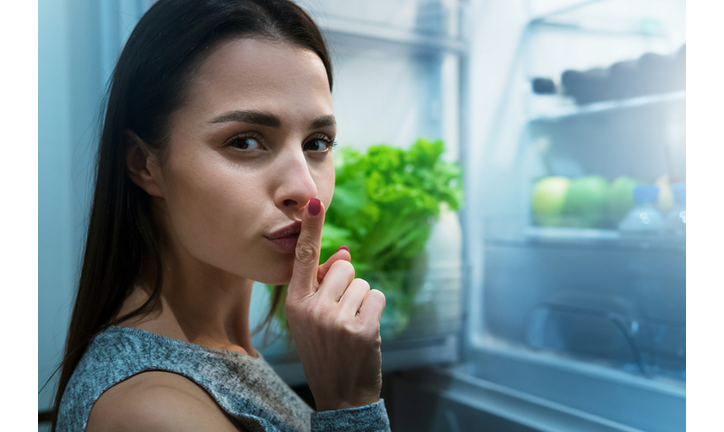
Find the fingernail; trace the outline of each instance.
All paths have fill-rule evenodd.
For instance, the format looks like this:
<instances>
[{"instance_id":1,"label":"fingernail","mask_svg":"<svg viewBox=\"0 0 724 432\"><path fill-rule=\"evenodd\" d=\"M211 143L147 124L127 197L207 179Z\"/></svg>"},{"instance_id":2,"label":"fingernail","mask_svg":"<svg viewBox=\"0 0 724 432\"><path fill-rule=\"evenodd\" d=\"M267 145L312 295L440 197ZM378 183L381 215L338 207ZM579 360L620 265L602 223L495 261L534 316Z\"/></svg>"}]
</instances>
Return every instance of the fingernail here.
<instances>
[{"instance_id":1,"label":"fingernail","mask_svg":"<svg viewBox=\"0 0 724 432\"><path fill-rule=\"evenodd\" d=\"M316 216L320 213L321 209L321 201L317 198L311 198L309 202L308 207L308 211L311 216Z\"/></svg>"},{"instance_id":2,"label":"fingernail","mask_svg":"<svg viewBox=\"0 0 724 432\"><path fill-rule=\"evenodd\" d=\"M345 251L350 252L350 249L345 245L341 245L343 246L340 246L336 252L339 252L341 250L347 250Z\"/></svg>"}]
</instances>

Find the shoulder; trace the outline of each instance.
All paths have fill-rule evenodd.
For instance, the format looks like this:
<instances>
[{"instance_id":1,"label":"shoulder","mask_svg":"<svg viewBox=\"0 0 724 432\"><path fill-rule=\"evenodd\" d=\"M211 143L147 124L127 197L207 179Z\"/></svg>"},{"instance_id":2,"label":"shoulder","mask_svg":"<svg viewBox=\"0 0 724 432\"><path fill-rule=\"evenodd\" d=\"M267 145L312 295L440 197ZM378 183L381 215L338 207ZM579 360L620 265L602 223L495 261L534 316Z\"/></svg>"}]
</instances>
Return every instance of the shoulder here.
<instances>
[{"instance_id":1,"label":"shoulder","mask_svg":"<svg viewBox=\"0 0 724 432\"><path fill-rule=\"evenodd\" d=\"M239 424L229 417L205 390L190 380L178 374L168 372L152 371L136 375L110 388L94 404L89 417L87 427L87 432L106 431L120 432L131 431L194 431L209 430L230 432L244 430Z\"/></svg>"}]
</instances>

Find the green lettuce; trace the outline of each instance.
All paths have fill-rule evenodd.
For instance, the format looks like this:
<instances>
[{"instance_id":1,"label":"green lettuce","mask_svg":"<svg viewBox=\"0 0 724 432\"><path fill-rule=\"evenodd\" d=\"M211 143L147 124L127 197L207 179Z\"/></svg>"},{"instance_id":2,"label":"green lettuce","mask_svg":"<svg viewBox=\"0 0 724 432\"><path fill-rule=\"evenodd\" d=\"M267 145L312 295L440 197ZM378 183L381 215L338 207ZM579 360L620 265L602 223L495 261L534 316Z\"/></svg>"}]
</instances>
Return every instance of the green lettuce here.
<instances>
[{"instance_id":1,"label":"green lettuce","mask_svg":"<svg viewBox=\"0 0 724 432\"><path fill-rule=\"evenodd\" d=\"M407 151L384 144L371 146L365 154L349 148L343 148L335 157L336 177L334 199L326 214L321 245L320 261L325 262L342 244L349 247L357 276L368 281L372 287L381 290L386 296L387 304L382 318L381 329L383 338L393 337L406 327L418 285L413 282L409 271L414 258L423 252L435 221L439 218L441 204L445 202L450 210L458 211L462 203L461 168L456 164L443 161L444 144L441 140L431 141L420 138ZM285 325L283 303L276 312L277 318Z\"/></svg>"}]
</instances>

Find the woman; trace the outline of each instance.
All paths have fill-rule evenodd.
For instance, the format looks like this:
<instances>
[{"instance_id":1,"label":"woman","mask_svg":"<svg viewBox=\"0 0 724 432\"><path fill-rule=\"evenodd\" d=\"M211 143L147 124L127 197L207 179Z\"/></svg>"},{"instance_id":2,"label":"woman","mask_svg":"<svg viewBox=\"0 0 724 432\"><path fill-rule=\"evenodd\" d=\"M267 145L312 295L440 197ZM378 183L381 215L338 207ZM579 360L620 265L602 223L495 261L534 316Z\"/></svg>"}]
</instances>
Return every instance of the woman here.
<instances>
[{"instance_id":1,"label":"woman","mask_svg":"<svg viewBox=\"0 0 724 432\"><path fill-rule=\"evenodd\" d=\"M325 211L333 196L334 170L331 152L336 131L331 101L332 75L330 59L318 28L304 11L287 0L159 0L142 18L128 40L113 75L99 151L96 184L77 299L73 310L56 403L54 430L120 431L343 430L386 430L390 428L380 395L381 381L379 322L385 301L383 295L355 277L348 248L343 246L326 262L319 266L320 240ZM285 305L289 325L318 411L314 412L278 378L250 344L249 309L253 281L289 286ZM280 301L279 287L272 303Z\"/></svg>"}]
</instances>

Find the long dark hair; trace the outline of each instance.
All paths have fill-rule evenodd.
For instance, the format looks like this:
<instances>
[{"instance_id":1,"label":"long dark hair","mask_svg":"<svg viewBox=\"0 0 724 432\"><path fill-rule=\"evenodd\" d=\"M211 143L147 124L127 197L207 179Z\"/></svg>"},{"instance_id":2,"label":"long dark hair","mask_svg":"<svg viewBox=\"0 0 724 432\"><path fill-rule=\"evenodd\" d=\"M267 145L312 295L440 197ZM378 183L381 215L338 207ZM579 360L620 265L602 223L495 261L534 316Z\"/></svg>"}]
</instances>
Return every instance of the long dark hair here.
<instances>
[{"instance_id":1,"label":"long dark hair","mask_svg":"<svg viewBox=\"0 0 724 432\"><path fill-rule=\"evenodd\" d=\"M129 179L126 172L125 147L128 131L133 131L163 161L168 139L170 117L187 96L189 82L198 66L216 43L236 37L254 37L290 43L315 52L321 59L325 67L331 92L333 82L331 63L322 35L314 22L299 6L288 0L158 0L143 16L131 34L121 54L112 76L97 158L94 193L78 289L69 327L59 382L52 413L52 431L56 428L58 411L62 396L71 377L92 338L110 325L150 312L158 304L163 278L157 231L152 222L149 195ZM121 317L116 317L134 282L142 272L155 272L155 283L149 298L141 307ZM276 288L265 324L270 321L281 297L281 288Z\"/></svg>"}]
</instances>

